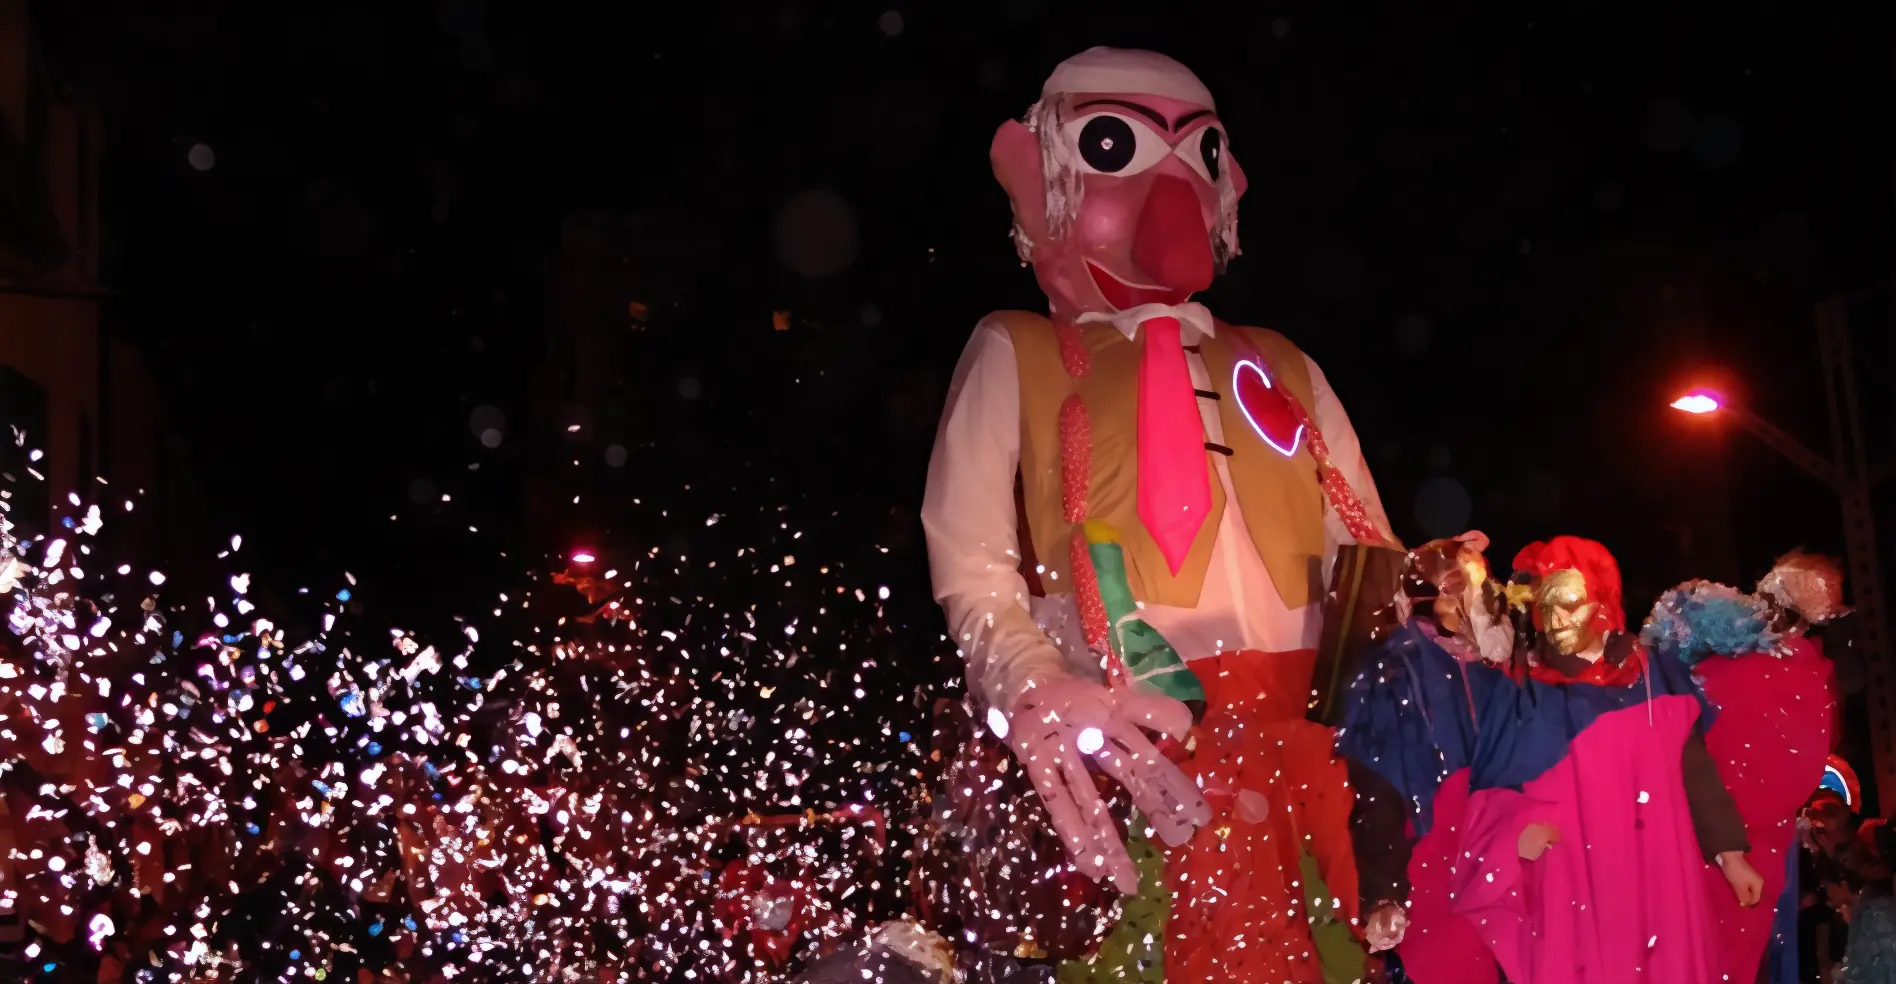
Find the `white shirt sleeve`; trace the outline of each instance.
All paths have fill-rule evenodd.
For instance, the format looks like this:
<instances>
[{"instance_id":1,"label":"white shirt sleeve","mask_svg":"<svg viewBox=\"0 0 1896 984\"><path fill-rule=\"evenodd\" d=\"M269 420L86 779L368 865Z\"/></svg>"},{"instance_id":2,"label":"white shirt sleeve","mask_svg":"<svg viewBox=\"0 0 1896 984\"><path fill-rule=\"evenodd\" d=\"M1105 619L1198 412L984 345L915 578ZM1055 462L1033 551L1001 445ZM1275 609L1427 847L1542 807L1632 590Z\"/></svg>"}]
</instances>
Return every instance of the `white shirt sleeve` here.
<instances>
[{"instance_id":1,"label":"white shirt sleeve","mask_svg":"<svg viewBox=\"0 0 1896 984\"><path fill-rule=\"evenodd\" d=\"M1318 365L1306 355L1306 360L1315 406L1310 410L1313 420L1323 436L1333 464L1344 476L1363 504L1372 523L1392 542L1397 542L1381 502L1379 493L1369 470L1357 435L1344 409Z\"/></svg>"},{"instance_id":2,"label":"white shirt sleeve","mask_svg":"<svg viewBox=\"0 0 1896 984\"><path fill-rule=\"evenodd\" d=\"M954 372L929 466L921 515L927 543L934 596L943 607L951 634L965 660L970 690L988 706L1011 712L1018 697L1032 684L1068 675L1061 652L1030 614L1028 585L1021 575L1015 494L1021 432L1017 362L1010 337L999 323L990 319L978 325Z\"/></svg>"}]
</instances>

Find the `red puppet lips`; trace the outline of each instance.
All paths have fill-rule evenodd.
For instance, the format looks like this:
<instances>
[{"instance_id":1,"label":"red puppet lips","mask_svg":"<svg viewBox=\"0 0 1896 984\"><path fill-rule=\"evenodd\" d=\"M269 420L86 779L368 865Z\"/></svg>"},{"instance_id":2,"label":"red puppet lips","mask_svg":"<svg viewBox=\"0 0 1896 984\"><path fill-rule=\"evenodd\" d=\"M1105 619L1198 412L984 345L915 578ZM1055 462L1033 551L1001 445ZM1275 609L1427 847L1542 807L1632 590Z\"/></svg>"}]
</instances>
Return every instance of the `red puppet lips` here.
<instances>
[{"instance_id":1,"label":"red puppet lips","mask_svg":"<svg viewBox=\"0 0 1896 984\"><path fill-rule=\"evenodd\" d=\"M1088 260L1086 264L1089 272L1102 297L1117 311L1129 310L1144 304L1180 304L1189 297L1189 292L1162 287L1131 284L1117 277L1095 262Z\"/></svg>"}]
</instances>

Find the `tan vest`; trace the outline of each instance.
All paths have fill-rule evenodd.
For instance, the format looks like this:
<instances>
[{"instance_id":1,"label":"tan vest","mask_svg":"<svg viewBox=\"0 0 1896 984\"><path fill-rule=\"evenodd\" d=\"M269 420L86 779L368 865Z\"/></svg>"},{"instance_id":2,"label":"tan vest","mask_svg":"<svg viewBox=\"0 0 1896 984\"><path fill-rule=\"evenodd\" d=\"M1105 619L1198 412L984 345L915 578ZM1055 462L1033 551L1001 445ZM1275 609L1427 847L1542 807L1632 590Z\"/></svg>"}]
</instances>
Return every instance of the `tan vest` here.
<instances>
[{"instance_id":1,"label":"tan vest","mask_svg":"<svg viewBox=\"0 0 1896 984\"><path fill-rule=\"evenodd\" d=\"M1081 379L1069 374L1058 334L1049 318L1028 312L999 312L995 316L1011 337L1018 365L1022 433L1018 488L1025 575L1037 595L1070 592L1069 546L1077 524L1067 520L1063 499L1061 408L1069 396L1077 395L1085 408L1091 436L1084 520L1102 521L1117 531L1125 551L1131 591L1140 603L1190 608L1198 602L1224 506L1224 491L1213 464L1214 449L1205 450L1213 505L1176 576L1137 516L1137 376L1143 347L1111 325L1094 323L1076 329L1087 367ZM1314 407L1305 355L1276 331L1220 324L1215 337L1201 338L1198 348L1217 394L1230 474L1246 528L1286 607L1294 610L1321 598L1321 564L1325 548L1324 497L1307 440L1288 458L1270 447L1253 429L1234 400L1233 371L1246 354L1261 356L1275 377L1306 408Z\"/></svg>"}]
</instances>

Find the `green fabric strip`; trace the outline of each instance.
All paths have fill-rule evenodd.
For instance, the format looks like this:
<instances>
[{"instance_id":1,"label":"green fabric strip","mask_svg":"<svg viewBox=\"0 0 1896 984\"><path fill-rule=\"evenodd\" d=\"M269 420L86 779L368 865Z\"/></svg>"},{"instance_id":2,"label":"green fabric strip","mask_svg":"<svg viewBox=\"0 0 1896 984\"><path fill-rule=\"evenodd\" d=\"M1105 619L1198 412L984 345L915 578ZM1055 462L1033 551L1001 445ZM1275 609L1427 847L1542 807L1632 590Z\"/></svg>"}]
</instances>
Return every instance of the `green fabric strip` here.
<instances>
[{"instance_id":1,"label":"green fabric strip","mask_svg":"<svg viewBox=\"0 0 1896 984\"><path fill-rule=\"evenodd\" d=\"M1115 542L1093 538L1093 530L1089 529L1089 553L1110 626L1109 637L1113 649L1135 681L1147 689L1184 702L1205 702L1205 693L1200 681L1158 631L1140 619L1127 617L1136 613L1137 607L1130 590L1122 546Z\"/></svg>"},{"instance_id":2,"label":"green fabric strip","mask_svg":"<svg viewBox=\"0 0 1896 984\"><path fill-rule=\"evenodd\" d=\"M1162 984L1164 942L1170 907L1170 893L1165 889L1163 856L1138 831L1145 825L1142 817L1134 812L1131 826L1134 831L1126 847L1140 873L1140 893L1122 900L1122 911L1116 926L1092 957L1062 961L1057 972L1061 984Z\"/></svg>"},{"instance_id":3,"label":"green fabric strip","mask_svg":"<svg viewBox=\"0 0 1896 984\"><path fill-rule=\"evenodd\" d=\"M1300 851L1300 867L1311 934L1317 949L1326 984L1359 984L1366 971L1366 953L1346 923L1341 920L1330 891L1324 882L1316 858L1306 848Z\"/></svg>"},{"instance_id":4,"label":"green fabric strip","mask_svg":"<svg viewBox=\"0 0 1896 984\"><path fill-rule=\"evenodd\" d=\"M1092 957L1061 962L1058 973L1060 984L1164 984L1163 955L1171 898L1164 880L1164 857L1140 832L1146 823L1136 810L1131 819L1127 849L1140 873L1140 892L1122 900L1121 913L1112 931ZM1109 526L1086 523L1090 559L1108 620L1110 647L1142 689L1187 702L1205 702L1205 693L1200 681L1158 631L1132 615L1138 610L1130 588L1123 550Z\"/></svg>"}]
</instances>

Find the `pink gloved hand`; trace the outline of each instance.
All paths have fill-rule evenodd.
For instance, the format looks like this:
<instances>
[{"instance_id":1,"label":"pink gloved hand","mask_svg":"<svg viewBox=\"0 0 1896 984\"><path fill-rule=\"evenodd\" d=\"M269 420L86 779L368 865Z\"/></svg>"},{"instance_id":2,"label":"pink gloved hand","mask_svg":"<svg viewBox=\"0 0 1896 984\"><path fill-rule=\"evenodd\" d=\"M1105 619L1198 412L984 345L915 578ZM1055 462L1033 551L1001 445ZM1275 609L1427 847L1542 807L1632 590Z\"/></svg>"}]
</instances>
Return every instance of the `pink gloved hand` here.
<instances>
[{"instance_id":1,"label":"pink gloved hand","mask_svg":"<svg viewBox=\"0 0 1896 984\"><path fill-rule=\"evenodd\" d=\"M1187 842L1194 827L1210 821L1210 809L1194 783L1174 764L1157 751L1141 727L1183 739L1191 727L1191 714L1184 704L1166 697L1114 691L1098 683L1065 677L1028 688L1004 722L1004 737L1025 769L1077 869L1093 879L1109 878L1123 894L1136 894L1140 876L1086 768L1088 756L1123 786L1160 838L1173 847Z\"/></svg>"}]
</instances>

